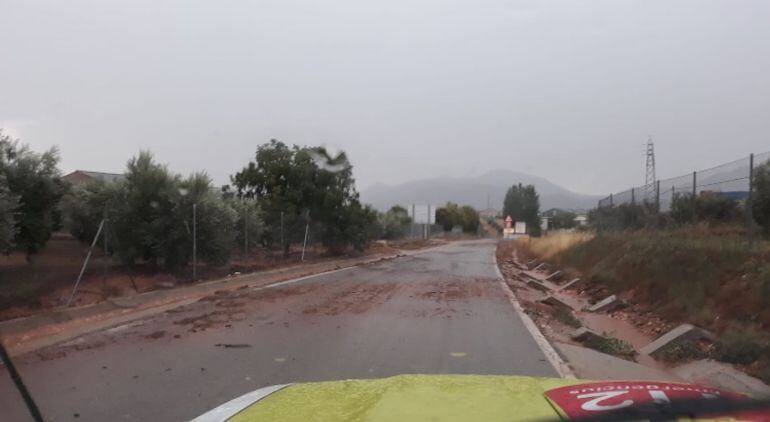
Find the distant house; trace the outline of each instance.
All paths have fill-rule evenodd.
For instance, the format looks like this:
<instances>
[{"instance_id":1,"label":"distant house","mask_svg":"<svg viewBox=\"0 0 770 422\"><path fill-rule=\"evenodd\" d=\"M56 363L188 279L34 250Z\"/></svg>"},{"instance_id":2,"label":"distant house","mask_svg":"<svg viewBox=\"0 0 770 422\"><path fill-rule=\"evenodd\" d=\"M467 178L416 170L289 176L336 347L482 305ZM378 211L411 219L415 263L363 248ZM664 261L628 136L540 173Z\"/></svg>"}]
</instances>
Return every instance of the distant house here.
<instances>
[{"instance_id":1,"label":"distant house","mask_svg":"<svg viewBox=\"0 0 770 422\"><path fill-rule=\"evenodd\" d=\"M568 212L575 214L575 220L576 225L581 226L585 226L587 223L587 215L585 211L580 209L568 209L552 208L547 210L540 213L541 223L541 228L544 232L550 229L550 224L553 218L560 214Z\"/></svg>"},{"instance_id":2,"label":"distant house","mask_svg":"<svg viewBox=\"0 0 770 422\"><path fill-rule=\"evenodd\" d=\"M493 208L489 208L479 211L479 216L482 218L496 218L499 214L500 216L500 211L497 210Z\"/></svg>"},{"instance_id":3,"label":"distant house","mask_svg":"<svg viewBox=\"0 0 770 422\"><path fill-rule=\"evenodd\" d=\"M744 202L748 199L749 193L748 191L702 191L698 194L701 196L711 195L733 201L738 202Z\"/></svg>"},{"instance_id":4,"label":"distant house","mask_svg":"<svg viewBox=\"0 0 770 422\"><path fill-rule=\"evenodd\" d=\"M62 177L62 180L77 186L86 184L95 181L114 182L122 180L125 176L122 174L99 172L80 170L76 170Z\"/></svg>"}]
</instances>

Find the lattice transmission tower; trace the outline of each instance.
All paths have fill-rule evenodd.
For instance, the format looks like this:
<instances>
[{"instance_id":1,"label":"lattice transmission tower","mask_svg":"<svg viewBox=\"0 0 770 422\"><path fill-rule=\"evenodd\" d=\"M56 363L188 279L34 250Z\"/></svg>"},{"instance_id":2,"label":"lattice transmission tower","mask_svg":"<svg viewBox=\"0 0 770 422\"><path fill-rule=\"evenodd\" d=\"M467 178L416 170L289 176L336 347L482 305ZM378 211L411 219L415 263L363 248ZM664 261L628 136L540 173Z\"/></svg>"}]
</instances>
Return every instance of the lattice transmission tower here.
<instances>
[{"instance_id":1,"label":"lattice transmission tower","mask_svg":"<svg viewBox=\"0 0 770 422\"><path fill-rule=\"evenodd\" d=\"M655 163L654 144L650 136L646 144L646 163L645 184L644 197L645 201L654 201L656 196L656 180Z\"/></svg>"}]
</instances>

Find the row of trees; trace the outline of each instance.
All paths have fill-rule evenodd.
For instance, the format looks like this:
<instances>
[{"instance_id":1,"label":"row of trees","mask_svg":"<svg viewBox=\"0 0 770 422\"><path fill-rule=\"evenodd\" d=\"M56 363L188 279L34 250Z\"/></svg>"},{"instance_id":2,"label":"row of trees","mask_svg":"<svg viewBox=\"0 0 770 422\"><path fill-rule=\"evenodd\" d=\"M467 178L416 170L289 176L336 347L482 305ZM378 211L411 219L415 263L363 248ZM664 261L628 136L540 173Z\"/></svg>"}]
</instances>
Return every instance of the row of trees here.
<instances>
[{"instance_id":1,"label":"row of trees","mask_svg":"<svg viewBox=\"0 0 770 422\"><path fill-rule=\"evenodd\" d=\"M221 264L227 261L238 242L239 228L248 223L256 240L262 228L259 209L254 201L224 197L212 184L211 180L203 173L196 173L186 178L173 173L165 166L154 161L152 155L145 150L128 162L124 180L109 183L96 181L73 189L63 200L62 209L66 225L79 240L87 242L92 240L103 218L109 221L104 233L111 241L112 248L126 265L134 265L138 260L155 265L161 264L171 271L177 271L186 266L192 259L193 223L195 227L198 255L207 262Z\"/></svg>"},{"instance_id":2,"label":"row of trees","mask_svg":"<svg viewBox=\"0 0 770 422\"><path fill-rule=\"evenodd\" d=\"M65 228L81 241L91 242L104 218L108 221L103 230L112 251L125 263L131 265L139 261L164 266L174 272L186 266L192 258L193 224L195 224L198 256L203 260L215 264L227 262L233 250L247 246L278 247L287 254L291 245L310 238L337 253L350 246L360 250L371 240L377 238L396 239L407 235L411 227L411 218L403 207L396 206L382 214L359 201L352 174L352 166L343 152L333 156L323 148L291 146L274 140L257 148L255 159L231 177L232 185L217 189L203 172L182 177L155 161L150 152L142 152L128 162L123 179L115 182L96 181L80 186L71 186L61 180L58 168L59 155L55 148L38 154L0 131L0 252L23 251L29 258L41 249L54 231ZM193 207L197 216L193 222Z\"/></svg>"}]
</instances>

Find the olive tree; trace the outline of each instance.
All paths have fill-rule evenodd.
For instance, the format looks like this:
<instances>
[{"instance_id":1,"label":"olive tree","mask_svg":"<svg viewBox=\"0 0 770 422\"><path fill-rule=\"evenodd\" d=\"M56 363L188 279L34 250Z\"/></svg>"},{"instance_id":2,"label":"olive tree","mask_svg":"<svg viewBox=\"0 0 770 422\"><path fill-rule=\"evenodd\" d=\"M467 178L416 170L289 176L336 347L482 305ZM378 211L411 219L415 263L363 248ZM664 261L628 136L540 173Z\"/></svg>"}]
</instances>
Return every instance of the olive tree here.
<instances>
[{"instance_id":1,"label":"olive tree","mask_svg":"<svg viewBox=\"0 0 770 422\"><path fill-rule=\"evenodd\" d=\"M25 145L0 132L0 176L3 180L0 194L6 199L0 199L6 209L0 218L6 225L13 219L14 223L13 230L3 229L7 233L12 232L14 248L25 252L28 260L45 245L54 230L58 229L60 225L59 202L66 190L65 184L61 181L58 167L59 157L58 150L54 147L42 153L33 152ZM8 242L6 249L11 246Z\"/></svg>"}]
</instances>

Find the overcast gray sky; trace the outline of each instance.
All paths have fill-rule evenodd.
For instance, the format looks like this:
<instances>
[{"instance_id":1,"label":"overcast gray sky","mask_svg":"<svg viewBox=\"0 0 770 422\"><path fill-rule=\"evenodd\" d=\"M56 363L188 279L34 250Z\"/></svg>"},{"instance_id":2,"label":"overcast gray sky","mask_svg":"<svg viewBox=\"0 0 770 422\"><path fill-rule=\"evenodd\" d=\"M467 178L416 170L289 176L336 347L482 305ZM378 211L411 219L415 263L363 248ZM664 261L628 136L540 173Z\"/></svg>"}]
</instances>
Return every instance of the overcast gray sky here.
<instances>
[{"instance_id":1,"label":"overcast gray sky","mask_svg":"<svg viewBox=\"0 0 770 422\"><path fill-rule=\"evenodd\" d=\"M256 145L274 138L297 144L322 144L346 150L353 162L359 189L378 183L392 184L423 177L476 175L501 167L542 176L577 192L604 193L644 182L642 145L649 134L655 139L659 177L671 176L770 149L770 1L464 1L209 1L180 0L80 1L0 0L0 127L37 149L59 145L63 168L121 172L128 158L140 149L151 149L158 159L182 174L204 169L220 184L253 157Z\"/></svg>"}]
</instances>

